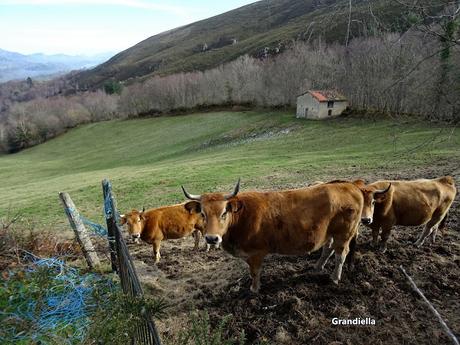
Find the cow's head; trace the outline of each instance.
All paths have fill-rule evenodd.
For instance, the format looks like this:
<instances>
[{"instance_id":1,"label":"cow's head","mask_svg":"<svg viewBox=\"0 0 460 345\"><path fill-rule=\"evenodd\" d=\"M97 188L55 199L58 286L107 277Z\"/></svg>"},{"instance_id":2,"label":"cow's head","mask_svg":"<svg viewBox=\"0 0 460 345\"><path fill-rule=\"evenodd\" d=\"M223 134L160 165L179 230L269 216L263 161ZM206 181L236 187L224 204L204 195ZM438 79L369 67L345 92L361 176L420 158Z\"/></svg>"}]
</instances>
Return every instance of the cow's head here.
<instances>
[{"instance_id":1,"label":"cow's head","mask_svg":"<svg viewBox=\"0 0 460 345\"><path fill-rule=\"evenodd\" d=\"M145 217L144 219L144 214L143 216L144 210L142 212L135 209L134 208L131 212L124 215L120 215L120 224L122 225L127 224L128 231L134 241L138 242L139 239L143 230Z\"/></svg>"},{"instance_id":2,"label":"cow's head","mask_svg":"<svg viewBox=\"0 0 460 345\"><path fill-rule=\"evenodd\" d=\"M362 213L361 217L361 221L364 225L368 225L372 224L374 216L374 211L376 204L381 204L385 202L388 198L392 192L392 185L390 182L387 187L383 189L377 189L376 187L370 186L358 185L362 192L364 197L364 201Z\"/></svg>"},{"instance_id":3,"label":"cow's head","mask_svg":"<svg viewBox=\"0 0 460 345\"><path fill-rule=\"evenodd\" d=\"M185 204L186 209L192 212L200 213L203 219L204 227L205 239L208 244L216 245L222 242L222 238L227 231L231 223L235 213L239 212L242 206L237 196L240 186L240 180L238 180L233 192L229 194L217 193L209 193L201 195L194 195L187 192L182 185L182 189L186 197L192 201Z\"/></svg>"}]
</instances>

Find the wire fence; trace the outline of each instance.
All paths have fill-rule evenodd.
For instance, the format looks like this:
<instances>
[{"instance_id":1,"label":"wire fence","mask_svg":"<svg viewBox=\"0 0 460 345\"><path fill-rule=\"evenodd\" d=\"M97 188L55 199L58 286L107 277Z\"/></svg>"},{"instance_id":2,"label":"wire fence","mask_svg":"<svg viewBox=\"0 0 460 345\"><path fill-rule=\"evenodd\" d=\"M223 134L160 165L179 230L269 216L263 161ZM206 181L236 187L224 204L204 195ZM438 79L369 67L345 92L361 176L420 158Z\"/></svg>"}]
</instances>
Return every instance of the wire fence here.
<instances>
[{"instance_id":1,"label":"wire fence","mask_svg":"<svg viewBox=\"0 0 460 345\"><path fill-rule=\"evenodd\" d=\"M134 297L139 296L143 297L143 292L131 257L128 250L126 243L123 238L120 226L118 222L119 216L116 206L116 202L112 192L111 183L107 180L102 181L104 201L104 211L107 224L107 234L109 242L109 247L112 266L112 270L118 273L124 293ZM140 323L135 331L131 344L161 345L161 343L155 324L151 315L145 315L144 322Z\"/></svg>"}]
</instances>

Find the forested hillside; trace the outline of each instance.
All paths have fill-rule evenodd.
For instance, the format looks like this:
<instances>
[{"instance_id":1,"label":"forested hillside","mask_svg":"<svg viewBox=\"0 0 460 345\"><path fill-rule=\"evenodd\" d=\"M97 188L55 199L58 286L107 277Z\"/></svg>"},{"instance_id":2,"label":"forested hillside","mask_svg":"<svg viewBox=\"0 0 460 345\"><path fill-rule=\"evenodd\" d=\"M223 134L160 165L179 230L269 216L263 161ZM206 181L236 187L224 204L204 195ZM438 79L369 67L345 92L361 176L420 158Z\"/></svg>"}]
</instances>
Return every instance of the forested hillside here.
<instances>
[{"instance_id":1,"label":"forested hillside","mask_svg":"<svg viewBox=\"0 0 460 345\"><path fill-rule=\"evenodd\" d=\"M321 36L326 43L344 43L348 35L348 39L372 34L383 28L396 32L404 32L410 24L404 18L405 11L398 2L383 0L366 1L360 0L354 1L351 9L347 0L271 0L258 2L213 17L153 36L118 54L105 63L91 70L82 72L75 76L75 80L81 87L93 89L102 85L109 80L132 82L136 79L143 79L149 76L208 69L233 60L242 55L247 54L261 58L270 55L275 55L291 46L292 41L310 41ZM353 20L347 29L350 9L353 14Z\"/></svg>"}]
</instances>

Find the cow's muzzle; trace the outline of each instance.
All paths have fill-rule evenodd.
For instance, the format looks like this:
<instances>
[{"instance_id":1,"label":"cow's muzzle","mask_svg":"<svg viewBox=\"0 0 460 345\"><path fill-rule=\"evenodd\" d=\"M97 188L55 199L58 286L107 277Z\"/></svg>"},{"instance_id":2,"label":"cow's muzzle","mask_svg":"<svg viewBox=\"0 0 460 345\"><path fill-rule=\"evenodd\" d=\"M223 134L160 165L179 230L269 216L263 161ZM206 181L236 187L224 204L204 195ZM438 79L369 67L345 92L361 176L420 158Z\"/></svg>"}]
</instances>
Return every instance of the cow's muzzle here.
<instances>
[{"instance_id":1,"label":"cow's muzzle","mask_svg":"<svg viewBox=\"0 0 460 345\"><path fill-rule=\"evenodd\" d=\"M372 218L361 218L361 222L365 225L370 225L372 222Z\"/></svg>"},{"instance_id":2,"label":"cow's muzzle","mask_svg":"<svg viewBox=\"0 0 460 345\"><path fill-rule=\"evenodd\" d=\"M211 245L215 245L219 244L222 240L220 236L218 235L206 235L205 238L206 242Z\"/></svg>"}]
</instances>

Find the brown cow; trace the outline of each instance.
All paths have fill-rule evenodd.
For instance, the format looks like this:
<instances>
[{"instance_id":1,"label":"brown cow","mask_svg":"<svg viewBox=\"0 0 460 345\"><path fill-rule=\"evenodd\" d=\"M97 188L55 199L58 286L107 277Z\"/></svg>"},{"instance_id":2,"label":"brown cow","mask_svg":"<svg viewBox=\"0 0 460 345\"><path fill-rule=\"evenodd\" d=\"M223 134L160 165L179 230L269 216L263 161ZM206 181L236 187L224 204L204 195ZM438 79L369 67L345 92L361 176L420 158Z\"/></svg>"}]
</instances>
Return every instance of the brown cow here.
<instances>
[{"instance_id":1,"label":"brown cow","mask_svg":"<svg viewBox=\"0 0 460 345\"><path fill-rule=\"evenodd\" d=\"M160 259L160 246L162 240L171 239L178 239L193 234L195 241L195 250L199 249L198 248L200 237L203 227L203 222L201 216L186 209L183 204L163 207L140 212L134 209L130 213L120 216L120 224L127 224L128 230L132 237L136 240L140 238L144 241L153 245L154 256L157 263Z\"/></svg>"},{"instance_id":2,"label":"brown cow","mask_svg":"<svg viewBox=\"0 0 460 345\"><path fill-rule=\"evenodd\" d=\"M322 256L317 263L317 269L323 269L329 257L335 252L336 263L332 278L333 282L337 284L341 277L342 267L351 245L355 243L363 205L363 195L357 186L350 183L323 184L302 189L274 192L245 192L239 193L239 180L233 193L226 195L219 193L210 193L201 195L191 195L182 187L186 197L192 200L184 206L192 212L201 213L204 220L205 238L208 244L222 243L222 247L232 255L245 259L249 266L252 279L251 291L258 292L260 285L260 276L262 261L267 254L274 253L289 255L301 255L311 253L323 247Z\"/></svg>"},{"instance_id":3,"label":"brown cow","mask_svg":"<svg viewBox=\"0 0 460 345\"><path fill-rule=\"evenodd\" d=\"M431 238L434 243L438 227L444 227L448 211L454 200L456 193L455 180L448 175L440 178L431 180L425 179L410 181L378 181L365 186L360 186L365 198L363 212L362 223L372 228L373 245L377 245L379 232L382 228L381 239L381 247L384 252L393 225L414 226L425 225L425 229L415 243L419 247L423 244L426 238L431 234Z\"/></svg>"}]
</instances>

